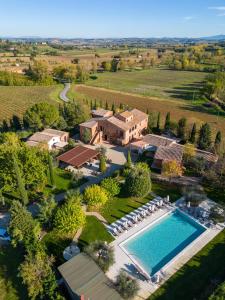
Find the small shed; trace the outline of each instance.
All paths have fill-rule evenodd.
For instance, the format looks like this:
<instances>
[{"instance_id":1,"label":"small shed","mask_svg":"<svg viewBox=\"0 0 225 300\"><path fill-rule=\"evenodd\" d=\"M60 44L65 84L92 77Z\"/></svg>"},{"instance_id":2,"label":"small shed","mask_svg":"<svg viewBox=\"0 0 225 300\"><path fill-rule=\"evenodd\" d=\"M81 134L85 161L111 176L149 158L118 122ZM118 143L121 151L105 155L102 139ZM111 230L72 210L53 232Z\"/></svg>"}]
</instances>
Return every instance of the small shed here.
<instances>
[{"instance_id":1,"label":"small shed","mask_svg":"<svg viewBox=\"0 0 225 300\"><path fill-rule=\"evenodd\" d=\"M72 299L76 300L81 298L87 300L89 299L94 300L122 300L122 299L118 292L114 289L113 285L104 273L92 259L87 255L82 252L62 265L58 267L58 269L62 276L65 284L67 288Z\"/></svg>"}]
</instances>

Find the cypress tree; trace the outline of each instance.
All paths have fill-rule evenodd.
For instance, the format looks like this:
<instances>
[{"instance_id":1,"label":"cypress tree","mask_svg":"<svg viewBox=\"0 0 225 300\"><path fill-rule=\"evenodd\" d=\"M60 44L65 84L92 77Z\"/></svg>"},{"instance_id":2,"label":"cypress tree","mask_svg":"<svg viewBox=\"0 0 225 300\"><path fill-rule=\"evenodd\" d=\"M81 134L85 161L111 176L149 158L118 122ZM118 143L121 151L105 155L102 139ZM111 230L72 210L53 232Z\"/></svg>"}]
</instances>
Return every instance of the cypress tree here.
<instances>
[{"instance_id":1,"label":"cypress tree","mask_svg":"<svg viewBox=\"0 0 225 300\"><path fill-rule=\"evenodd\" d=\"M97 100L95 98L94 107L95 111L97 108Z\"/></svg>"},{"instance_id":2,"label":"cypress tree","mask_svg":"<svg viewBox=\"0 0 225 300\"><path fill-rule=\"evenodd\" d=\"M124 104L120 103L119 108L121 110L123 110L123 105Z\"/></svg>"},{"instance_id":3,"label":"cypress tree","mask_svg":"<svg viewBox=\"0 0 225 300\"><path fill-rule=\"evenodd\" d=\"M195 144L196 140L196 138L197 128L196 123L194 123L190 134L190 138L189 139L190 143Z\"/></svg>"},{"instance_id":4,"label":"cypress tree","mask_svg":"<svg viewBox=\"0 0 225 300\"><path fill-rule=\"evenodd\" d=\"M113 102L111 109L113 112L114 115L115 113L115 104Z\"/></svg>"},{"instance_id":5,"label":"cypress tree","mask_svg":"<svg viewBox=\"0 0 225 300\"><path fill-rule=\"evenodd\" d=\"M49 153L48 155L48 165L49 171L50 183L52 187L55 187L55 177L53 163L52 157Z\"/></svg>"},{"instance_id":6,"label":"cypress tree","mask_svg":"<svg viewBox=\"0 0 225 300\"><path fill-rule=\"evenodd\" d=\"M91 99L90 106L91 111L93 108L93 103Z\"/></svg>"},{"instance_id":7,"label":"cypress tree","mask_svg":"<svg viewBox=\"0 0 225 300\"><path fill-rule=\"evenodd\" d=\"M28 204L29 200L28 199L27 190L26 192L24 181L21 174L21 171L18 164L17 158L15 154L13 154L12 157L14 169L14 171L16 175L17 184L18 190L19 193L22 201L24 205Z\"/></svg>"},{"instance_id":8,"label":"cypress tree","mask_svg":"<svg viewBox=\"0 0 225 300\"><path fill-rule=\"evenodd\" d=\"M200 130L198 142L198 147L203 150L208 150L210 147L212 143L211 138L211 129L209 124L208 123L204 123L206 124L203 124Z\"/></svg>"},{"instance_id":9,"label":"cypress tree","mask_svg":"<svg viewBox=\"0 0 225 300\"><path fill-rule=\"evenodd\" d=\"M216 152L218 152L221 144L222 138L221 131L218 131L216 135L216 136L214 144Z\"/></svg>"},{"instance_id":10,"label":"cypress tree","mask_svg":"<svg viewBox=\"0 0 225 300\"><path fill-rule=\"evenodd\" d=\"M157 132L160 132L160 128L161 118L161 114L159 111L157 118L157 124L156 128Z\"/></svg>"},{"instance_id":11,"label":"cypress tree","mask_svg":"<svg viewBox=\"0 0 225 300\"><path fill-rule=\"evenodd\" d=\"M182 141L185 141L186 129L187 119L185 118L181 118L178 122L177 135L180 139L181 138Z\"/></svg>"},{"instance_id":12,"label":"cypress tree","mask_svg":"<svg viewBox=\"0 0 225 300\"><path fill-rule=\"evenodd\" d=\"M171 123L170 116L170 112L168 112L166 116L166 118L164 128L165 130L169 130L170 128Z\"/></svg>"},{"instance_id":13,"label":"cypress tree","mask_svg":"<svg viewBox=\"0 0 225 300\"><path fill-rule=\"evenodd\" d=\"M99 170L101 173L105 173L106 171L106 161L104 156L102 155L100 155Z\"/></svg>"},{"instance_id":14,"label":"cypress tree","mask_svg":"<svg viewBox=\"0 0 225 300\"><path fill-rule=\"evenodd\" d=\"M129 168L131 168L132 164L131 153L129 149L127 155L127 159L126 166Z\"/></svg>"},{"instance_id":15,"label":"cypress tree","mask_svg":"<svg viewBox=\"0 0 225 300\"><path fill-rule=\"evenodd\" d=\"M106 101L105 105L105 109L108 110L109 108L108 102Z\"/></svg>"},{"instance_id":16,"label":"cypress tree","mask_svg":"<svg viewBox=\"0 0 225 300\"><path fill-rule=\"evenodd\" d=\"M100 100L100 108L104 107L103 106L102 100Z\"/></svg>"}]
</instances>

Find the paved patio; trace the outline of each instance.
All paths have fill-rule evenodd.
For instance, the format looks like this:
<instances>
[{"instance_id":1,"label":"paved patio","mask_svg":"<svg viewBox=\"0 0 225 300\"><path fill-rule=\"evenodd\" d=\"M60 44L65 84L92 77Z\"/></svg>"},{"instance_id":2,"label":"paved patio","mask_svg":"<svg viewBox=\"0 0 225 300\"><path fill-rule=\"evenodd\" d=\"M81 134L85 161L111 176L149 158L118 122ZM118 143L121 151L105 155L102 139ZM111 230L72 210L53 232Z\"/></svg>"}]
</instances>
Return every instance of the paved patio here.
<instances>
[{"instance_id":1,"label":"paved patio","mask_svg":"<svg viewBox=\"0 0 225 300\"><path fill-rule=\"evenodd\" d=\"M123 233L116 238L111 244L114 248L115 254L115 263L110 269L106 275L112 280L116 280L115 279L121 268L125 270L132 276L137 279L140 286L140 290L138 295L134 298L138 300L147 298L158 289L160 285L170 278L173 274L185 264L218 234L222 229L218 227L209 228L201 235L182 251L168 264L161 270L161 274L163 274L160 284L153 283L144 279L141 275L135 272L135 266L136 262L134 258L126 254L122 247L121 243L122 243L132 236L138 233L146 227L149 226L173 210L177 206L174 203L174 207L164 207L156 211L146 218L141 222ZM142 270L143 268L138 262L138 264Z\"/></svg>"}]
</instances>

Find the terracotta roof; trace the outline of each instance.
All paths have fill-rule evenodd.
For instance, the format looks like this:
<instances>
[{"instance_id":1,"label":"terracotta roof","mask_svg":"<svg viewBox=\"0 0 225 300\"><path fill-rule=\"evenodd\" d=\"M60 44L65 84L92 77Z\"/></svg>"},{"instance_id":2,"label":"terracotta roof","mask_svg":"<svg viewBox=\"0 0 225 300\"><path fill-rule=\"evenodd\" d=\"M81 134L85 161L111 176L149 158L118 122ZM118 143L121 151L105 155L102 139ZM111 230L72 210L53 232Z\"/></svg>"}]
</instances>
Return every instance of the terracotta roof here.
<instances>
[{"instance_id":1,"label":"terracotta roof","mask_svg":"<svg viewBox=\"0 0 225 300\"><path fill-rule=\"evenodd\" d=\"M86 122L80 124L79 126L81 126L85 127L90 128L94 127L98 124L96 118L92 118L94 119L91 119Z\"/></svg>"},{"instance_id":2,"label":"terracotta roof","mask_svg":"<svg viewBox=\"0 0 225 300\"><path fill-rule=\"evenodd\" d=\"M218 156L212 153L198 149L196 149L196 157L203 158L209 162L217 162L218 160Z\"/></svg>"},{"instance_id":3,"label":"terracotta roof","mask_svg":"<svg viewBox=\"0 0 225 300\"><path fill-rule=\"evenodd\" d=\"M53 136L60 136L60 137L64 135L65 134L67 134L67 132L54 129L52 129L48 128L50 129L45 129L40 133Z\"/></svg>"},{"instance_id":4,"label":"terracotta roof","mask_svg":"<svg viewBox=\"0 0 225 300\"><path fill-rule=\"evenodd\" d=\"M179 162L183 161L182 160L183 154L183 147L179 147L181 146L176 144L168 147L166 146L159 146L155 154L154 159L166 161L170 161L175 160Z\"/></svg>"},{"instance_id":5,"label":"terracotta roof","mask_svg":"<svg viewBox=\"0 0 225 300\"><path fill-rule=\"evenodd\" d=\"M109 110L102 109L98 109L96 110L92 110L92 114L98 116L103 116L101 117L109 116L113 115L113 112Z\"/></svg>"},{"instance_id":6,"label":"terracotta roof","mask_svg":"<svg viewBox=\"0 0 225 300\"><path fill-rule=\"evenodd\" d=\"M116 117L113 116L107 119L107 121L125 131L127 131L128 130L142 121L148 118L148 115L144 113L143 112L136 109L134 109L130 111L126 111L119 115L125 114L130 115L128 116L133 115L133 119L131 121L127 122L125 122Z\"/></svg>"},{"instance_id":7,"label":"terracotta roof","mask_svg":"<svg viewBox=\"0 0 225 300\"><path fill-rule=\"evenodd\" d=\"M34 141L29 140L25 142L27 143L26 144L29 146L34 146L34 147L39 145L39 143Z\"/></svg>"},{"instance_id":8,"label":"terracotta roof","mask_svg":"<svg viewBox=\"0 0 225 300\"><path fill-rule=\"evenodd\" d=\"M75 167L78 168L85 164L85 163L98 156L99 152L95 150L82 146L76 146L76 147L72 149L57 157L57 160L67 163L67 164Z\"/></svg>"},{"instance_id":9,"label":"terracotta roof","mask_svg":"<svg viewBox=\"0 0 225 300\"><path fill-rule=\"evenodd\" d=\"M131 111L125 111L119 114L119 115L123 117L124 118L128 118L134 115L133 114Z\"/></svg>"},{"instance_id":10,"label":"terracotta roof","mask_svg":"<svg viewBox=\"0 0 225 300\"><path fill-rule=\"evenodd\" d=\"M177 142L172 139L167 138L162 136L151 134L147 134L149 135L144 136L142 140L144 142L150 145L158 147L161 146L168 146L174 143L176 143Z\"/></svg>"},{"instance_id":11,"label":"terracotta roof","mask_svg":"<svg viewBox=\"0 0 225 300\"><path fill-rule=\"evenodd\" d=\"M108 117L107 122L111 123L111 124L116 126L122 130L126 131L130 129L132 127L130 123L131 122L127 122L127 123L122 121L119 119L113 116L109 118Z\"/></svg>"},{"instance_id":12,"label":"terracotta roof","mask_svg":"<svg viewBox=\"0 0 225 300\"><path fill-rule=\"evenodd\" d=\"M41 132L36 132L38 133L34 133L30 138L29 136L28 141L41 142L48 142L54 137L51 135L44 134Z\"/></svg>"}]
</instances>

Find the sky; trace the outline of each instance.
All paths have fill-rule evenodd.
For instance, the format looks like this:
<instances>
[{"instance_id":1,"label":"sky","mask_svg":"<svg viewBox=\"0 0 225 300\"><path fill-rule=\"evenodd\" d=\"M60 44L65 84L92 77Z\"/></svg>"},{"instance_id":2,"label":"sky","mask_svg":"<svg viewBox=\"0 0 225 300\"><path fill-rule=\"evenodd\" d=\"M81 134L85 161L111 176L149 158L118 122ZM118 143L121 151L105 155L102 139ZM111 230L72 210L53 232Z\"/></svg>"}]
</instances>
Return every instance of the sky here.
<instances>
[{"instance_id":1,"label":"sky","mask_svg":"<svg viewBox=\"0 0 225 300\"><path fill-rule=\"evenodd\" d=\"M26 36L52 37L71 38L88 38L145 37L198 37L225 34L225 0L116 0L13 0L7 1L2 0L0 8L0 36L4 37L9 36L13 37Z\"/></svg>"}]
</instances>

